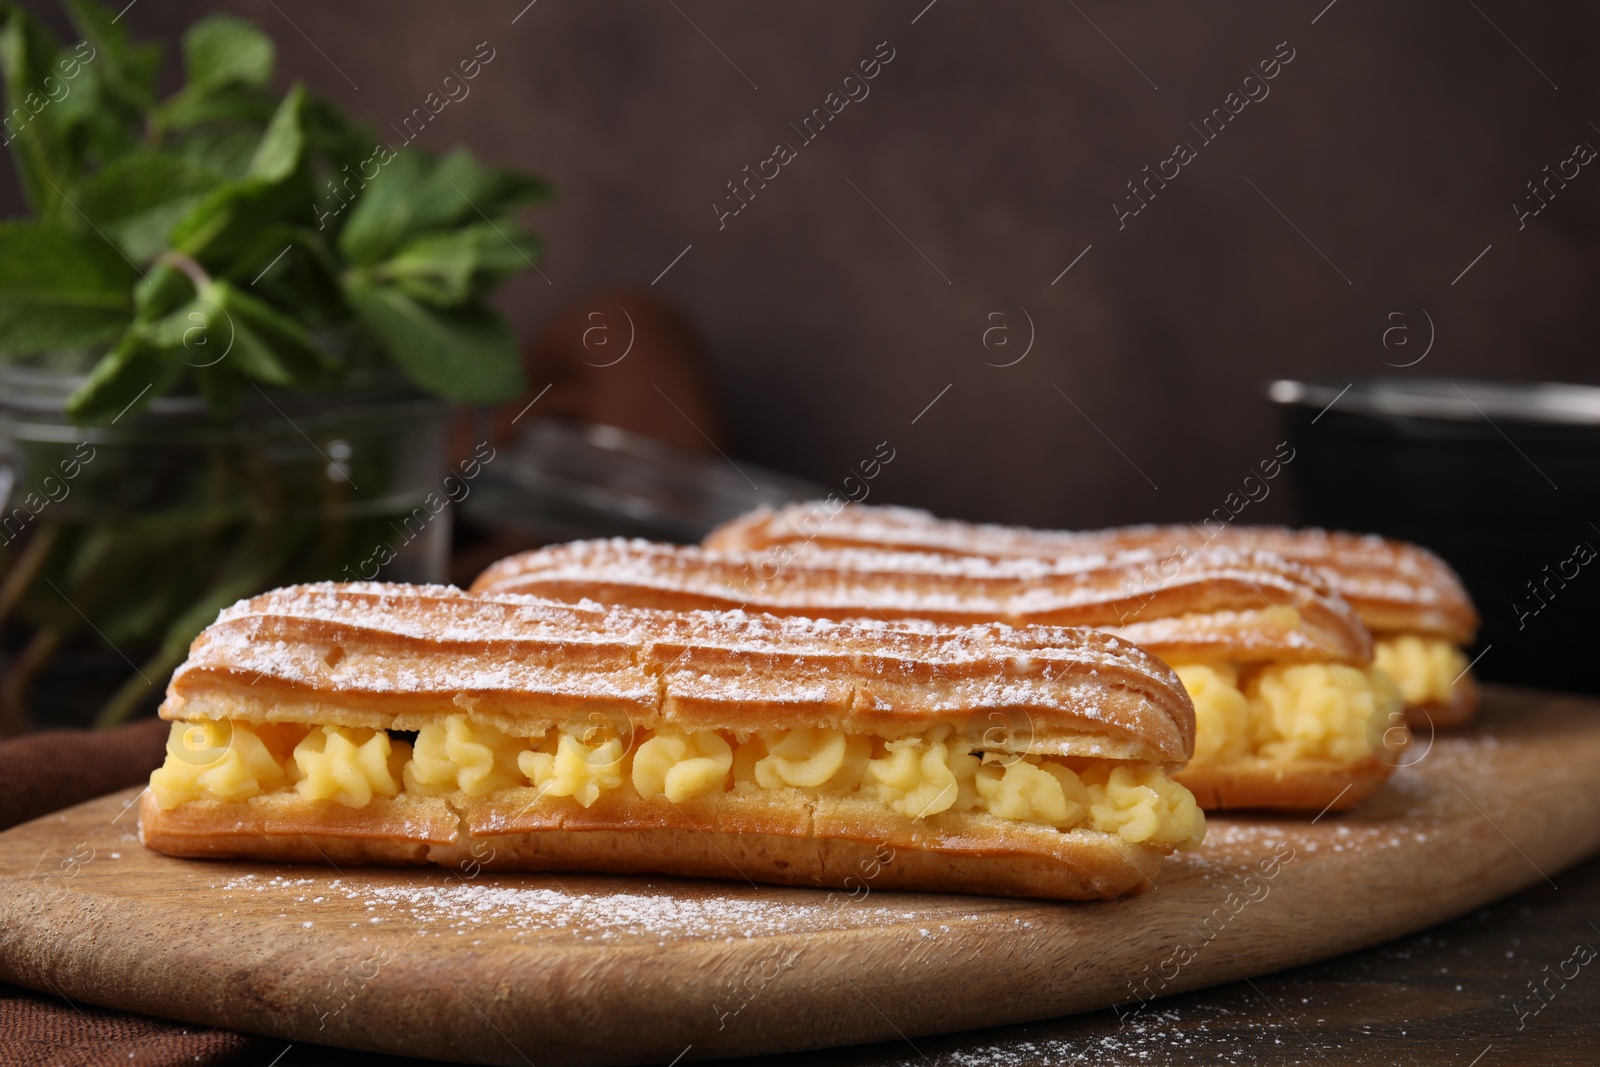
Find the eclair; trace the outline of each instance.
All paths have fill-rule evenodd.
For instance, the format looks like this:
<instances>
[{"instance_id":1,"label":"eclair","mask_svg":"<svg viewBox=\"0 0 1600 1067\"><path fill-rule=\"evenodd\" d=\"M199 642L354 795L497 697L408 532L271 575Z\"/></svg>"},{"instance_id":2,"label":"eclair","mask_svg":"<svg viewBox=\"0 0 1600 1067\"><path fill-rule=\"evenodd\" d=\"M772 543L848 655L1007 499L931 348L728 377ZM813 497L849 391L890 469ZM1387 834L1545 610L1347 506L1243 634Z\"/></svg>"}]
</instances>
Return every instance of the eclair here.
<instances>
[{"instance_id":1,"label":"eclair","mask_svg":"<svg viewBox=\"0 0 1600 1067\"><path fill-rule=\"evenodd\" d=\"M1164 855L1199 843L1205 821L1191 794L1167 774L1193 750L1194 710L1178 678L1161 662L1123 639L1081 628L783 618L746 612L641 608L428 586L357 583L294 586L234 604L197 638L170 682L160 714L173 722L167 757L141 799L140 834L147 847L172 855L355 864L474 864L488 870L648 873L848 888L863 886L1073 899L1111 898L1148 889Z\"/></svg>"},{"instance_id":2,"label":"eclair","mask_svg":"<svg viewBox=\"0 0 1600 1067\"><path fill-rule=\"evenodd\" d=\"M1151 554L1143 552L1053 560L960 558L924 553L853 549L813 549L777 559L764 553L679 547L639 541L612 540L561 544L501 560L478 577L472 591L657 608L744 610L778 616L897 623L914 618L952 625L1088 626L1137 643L1172 666L1194 699L1197 725L1193 759L1174 776L1208 809L1256 807L1296 811L1351 807L1378 788L1393 769L1396 751L1408 740L1395 692L1372 662L1371 638L1353 610L1324 586L1312 571L1269 554L1205 548L1168 579L1149 580Z\"/></svg>"},{"instance_id":3,"label":"eclair","mask_svg":"<svg viewBox=\"0 0 1600 1067\"><path fill-rule=\"evenodd\" d=\"M1182 566L1189 554L1209 546L1270 553L1310 567L1359 613L1375 637L1375 662L1401 691L1412 728L1448 727L1468 722L1476 712L1478 692L1464 648L1473 642L1480 617L1458 575L1437 555L1419 546L1382 537L1323 530L1224 524L1212 521L1197 525L1144 525L1083 532L1048 531L938 519L923 510L817 502L751 512L716 529L703 541L707 547L788 552L812 548L880 548L1000 559L1026 557L1057 558L1136 551L1153 552L1160 571Z\"/></svg>"}]
</instances>

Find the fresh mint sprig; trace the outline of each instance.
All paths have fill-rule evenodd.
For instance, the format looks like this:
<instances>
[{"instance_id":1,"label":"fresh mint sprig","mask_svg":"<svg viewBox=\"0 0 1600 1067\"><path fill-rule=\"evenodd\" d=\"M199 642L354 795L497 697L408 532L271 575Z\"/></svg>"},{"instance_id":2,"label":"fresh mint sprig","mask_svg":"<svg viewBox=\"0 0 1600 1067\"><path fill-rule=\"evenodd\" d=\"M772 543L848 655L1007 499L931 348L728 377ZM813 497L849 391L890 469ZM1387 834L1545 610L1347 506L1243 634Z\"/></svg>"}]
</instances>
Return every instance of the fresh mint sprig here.
<instances>
[{"instance_id":1,"label":"fresh mint sprig","mask_svg":"<svg viewBox=\"0 0 1600 1067\"><path fill-rule=\"evenodd\" d=\"M328 349L325 338L357 332L419 388L455 401L486 402L512 398L523 386L514 336L485 298L504 281L532 267L542 246L514 217L525 207L550 197L547 183L521 171L485 166L460 149L440 158L411 146L391 149L329 102L296 85L280 96L271 90L275 51L272 41L244 19L214 15L194 25L183 38L184 85L164 100L154 94L162 59L160 45L133 42L108 8L92 0L64 0L80 42L64 47L16 4L0 2L0 59L9 117L2 128L35 217L0 225L0 358L80 350L96 356L83 387L68 400L68 414L81 424L102 424L167 392L199 392L221 413L252 384L305 389L334 386L350 371L346 352Z\"/></svg>"}]
</instances>

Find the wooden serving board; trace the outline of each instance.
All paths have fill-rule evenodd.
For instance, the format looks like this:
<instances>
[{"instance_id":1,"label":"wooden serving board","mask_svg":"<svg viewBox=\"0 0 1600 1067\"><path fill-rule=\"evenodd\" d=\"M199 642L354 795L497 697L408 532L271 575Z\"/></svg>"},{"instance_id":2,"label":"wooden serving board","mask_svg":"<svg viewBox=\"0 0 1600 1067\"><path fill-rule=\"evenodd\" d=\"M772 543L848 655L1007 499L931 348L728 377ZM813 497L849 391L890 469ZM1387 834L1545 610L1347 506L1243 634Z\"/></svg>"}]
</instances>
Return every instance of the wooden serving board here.
<instances>
[{"instance_id":1,"label":"wooden serving board","mask_svg":"<svg viewBox=\"0 0 1600 1067\"><path fill-rule=\"evenodd\" d=\"M127 791L0 833L0 977L36 989L142 1013L302 1041L421 1056L502 1064L633 1063L822 1047L1016 1022L1117 1005L1139 1012L1143 998L1266 973L1383 941L1444 920L1538 882L1600 848L1600 702L1489 686L1481 724L1460 735L1418 738L1415 762L1358 811L1315 819L1214 817L1202 849L1169 861L1149 894L1111 903L1073 904L880 891L836 892L643 877L498 875L438 870L343 869L169 859L139 846Z\"/></svg>"}]
</instances>

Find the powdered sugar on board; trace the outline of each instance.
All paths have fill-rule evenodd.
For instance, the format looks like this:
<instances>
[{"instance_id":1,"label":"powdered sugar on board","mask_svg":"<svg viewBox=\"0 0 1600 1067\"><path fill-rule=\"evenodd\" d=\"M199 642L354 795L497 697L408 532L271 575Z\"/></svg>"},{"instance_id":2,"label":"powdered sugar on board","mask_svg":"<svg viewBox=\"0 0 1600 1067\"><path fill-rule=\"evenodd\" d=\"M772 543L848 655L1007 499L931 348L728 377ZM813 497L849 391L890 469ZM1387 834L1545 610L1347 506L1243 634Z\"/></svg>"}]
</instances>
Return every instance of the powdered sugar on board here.
<instances>
[{"instance_id":1,"label":"powdered sugar on board","mask_svg":"<svg viewBox=\"0 0 1600 1067\"><path fill-rule=\"evenodd\" d=\"M572 888L555 879L481 877L470 881L443 875L429 879L378 872L371 876L315 877L244 875L211 884L223 899L241 894L279 898L309 924L394 924L414 934L450 937L486 932L517 935L565 934L582 941L632 940L662 942L669 939L738 940L798 933L905 926L924 939L949 930L952 923L998 923L1024 930L1032 924L1005 915L1003 906L994 914L939 906L936 924L930 926L929 898L902 894L884 895L882 905L840 892L718 886L709 891L697 885L670 886L627 881L628 889ZM955 898L932 898L936 904Z\"/></svg>"}]
</instances>

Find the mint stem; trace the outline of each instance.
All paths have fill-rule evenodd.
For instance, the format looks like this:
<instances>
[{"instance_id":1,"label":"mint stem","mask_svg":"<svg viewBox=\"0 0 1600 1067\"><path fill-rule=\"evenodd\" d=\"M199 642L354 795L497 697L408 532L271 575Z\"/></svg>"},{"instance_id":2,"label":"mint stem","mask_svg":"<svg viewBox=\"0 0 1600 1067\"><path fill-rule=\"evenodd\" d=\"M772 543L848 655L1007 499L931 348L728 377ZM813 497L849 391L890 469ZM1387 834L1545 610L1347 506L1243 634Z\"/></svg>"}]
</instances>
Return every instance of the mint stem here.
<instances>
[{"instance_id":1,"label":"mint stem","mask_svg":"<svg viewBox=\"0 0 1600 1067\"><path fill-rule=\"evenodd\" d=\"M196 260L184 253L169 249L157 256L157 262L171 266L179 270L187 276L198 292L212 285L213 279Z\"/></svg>"}]
</instances>

